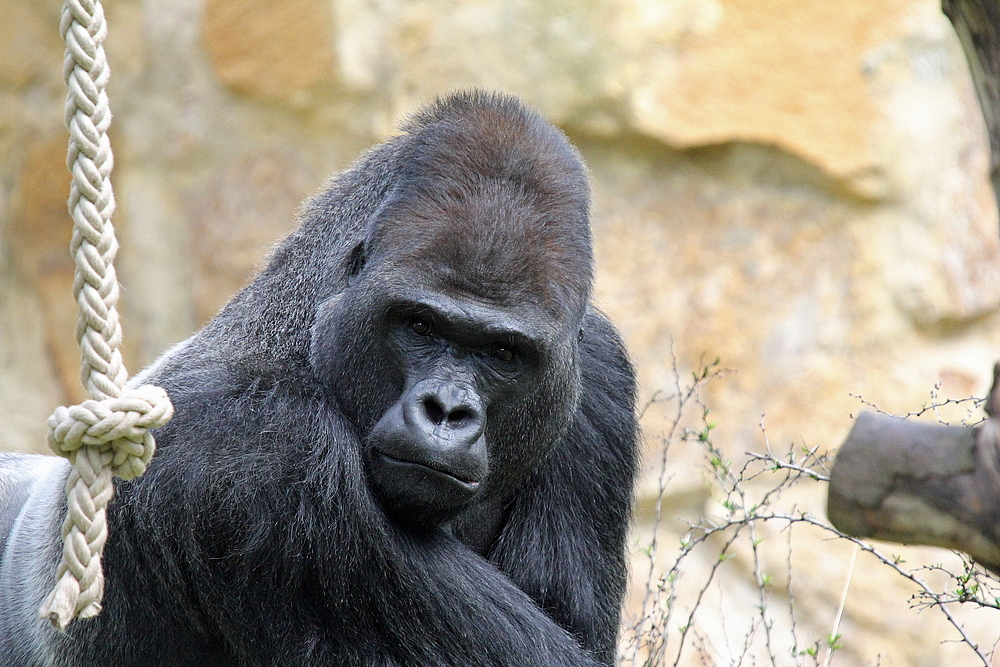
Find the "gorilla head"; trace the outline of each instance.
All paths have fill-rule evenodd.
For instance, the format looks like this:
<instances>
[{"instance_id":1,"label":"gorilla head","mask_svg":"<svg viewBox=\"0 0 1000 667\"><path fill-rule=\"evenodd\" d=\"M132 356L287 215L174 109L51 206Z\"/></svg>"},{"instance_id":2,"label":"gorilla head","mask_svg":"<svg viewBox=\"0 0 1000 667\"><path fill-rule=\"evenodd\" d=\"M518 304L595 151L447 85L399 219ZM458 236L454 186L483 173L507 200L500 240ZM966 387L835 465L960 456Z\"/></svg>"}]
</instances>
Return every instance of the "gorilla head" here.
<instances>
[{"instance_id":1,"label":"gorilla head","mask_svg":"<svg viewBox=\"0 0 1000 667\"><path fill-rule=\"evenodd\" d=\"M312 329L311 365L357 430L371 487L388 512L412 522L435 525L473 502L510 491L549 452L570 423L579 401L578 339L590 295L591 265L586 174L575 151L558 131L510 99L468 95L440 103L410 120L395 159L400 167L396 182L369 219L364 236L344 258L345 288L322 302Z\"/></svg>"}]
</instances>

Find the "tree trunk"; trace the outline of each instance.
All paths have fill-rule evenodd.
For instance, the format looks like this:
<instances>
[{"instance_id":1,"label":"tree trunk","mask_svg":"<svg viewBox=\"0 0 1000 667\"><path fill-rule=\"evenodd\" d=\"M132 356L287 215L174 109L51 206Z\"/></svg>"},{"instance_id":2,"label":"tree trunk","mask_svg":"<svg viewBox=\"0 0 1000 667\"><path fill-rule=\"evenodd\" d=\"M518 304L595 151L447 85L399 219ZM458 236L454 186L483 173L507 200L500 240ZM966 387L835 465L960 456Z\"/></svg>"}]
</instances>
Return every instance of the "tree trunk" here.
<instances>
[{"instance_id":1,"label":"tree trunk","mask_svg":"<svg viewBox=\"0 0 1000 667\"><path fill-rule=\"evenodd\" d=\"M996 198L1000 203L1000 3L996 0L942 0L942 9L953 25L961 43L970 67L971 76L984 117L990 145L990 177Z\"/></svg>"}]
</instances>

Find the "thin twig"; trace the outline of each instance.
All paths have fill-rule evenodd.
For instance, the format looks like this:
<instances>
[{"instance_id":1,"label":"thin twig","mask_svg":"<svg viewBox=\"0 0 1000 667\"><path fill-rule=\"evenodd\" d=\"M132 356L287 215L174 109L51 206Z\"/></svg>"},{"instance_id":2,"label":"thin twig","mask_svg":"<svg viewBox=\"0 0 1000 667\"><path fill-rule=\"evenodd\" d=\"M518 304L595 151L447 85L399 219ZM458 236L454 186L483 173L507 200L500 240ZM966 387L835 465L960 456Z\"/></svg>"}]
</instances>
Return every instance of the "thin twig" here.
<instances>
[{"instance_id":1,"label":"thin twig","mask_svg":"<svg viewBox=\"0 0 1000 667\"><path fill-rule=\"evenodd\" d=\"M835 649L835 645L838 637L839 626L841 621L844 610L858 550L857 544L855 545L848 568L840 601L829 640L829 650L823 663L823 667L828 667Z\"/></svg>"}]
</instances>

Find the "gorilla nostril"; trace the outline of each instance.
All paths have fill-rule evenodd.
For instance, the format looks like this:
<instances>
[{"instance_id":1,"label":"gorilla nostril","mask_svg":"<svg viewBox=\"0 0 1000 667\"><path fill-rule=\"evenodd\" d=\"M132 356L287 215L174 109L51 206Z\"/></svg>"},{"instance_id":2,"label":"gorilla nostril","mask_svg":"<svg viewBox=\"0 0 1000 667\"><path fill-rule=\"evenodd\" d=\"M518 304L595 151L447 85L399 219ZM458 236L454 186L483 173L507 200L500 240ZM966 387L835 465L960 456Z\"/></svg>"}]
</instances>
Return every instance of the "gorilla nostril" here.
<instances>
[{"instance_id":1,"label":"gorilla nostril","mask_svg":"<svg viewBox=\"0 0 1000 667\"><path fill-rule=\"evenodd\" d=\"M448 424L453 427L461 427L471 420L473 416L472 412L463 408L459 408L450 412L447 417Z\"/></svg>"},{"instance_id":2,"label":"gorilla nostril","mask_svg":"<svg viewBox=\"0 0 1000 667\"><path fill-rule=\"evenodd\" d=\"M438 399L433 396L427 396L424 400L424 413L434 426L438 426L450 420L448 412Z\"/></svg>"},{"instance_id":3,"label":"gorilla nostril","mask_svg":"<svg viewBox=\"0 0 1000 667\"><path fill-rule=\"evenodd\" d=\"M429 396L424 398L423 403L424 412L429 419L433 424L438 425L445 421L446 415L444 409L434 397Z\"/></svg>"}]
</instances>

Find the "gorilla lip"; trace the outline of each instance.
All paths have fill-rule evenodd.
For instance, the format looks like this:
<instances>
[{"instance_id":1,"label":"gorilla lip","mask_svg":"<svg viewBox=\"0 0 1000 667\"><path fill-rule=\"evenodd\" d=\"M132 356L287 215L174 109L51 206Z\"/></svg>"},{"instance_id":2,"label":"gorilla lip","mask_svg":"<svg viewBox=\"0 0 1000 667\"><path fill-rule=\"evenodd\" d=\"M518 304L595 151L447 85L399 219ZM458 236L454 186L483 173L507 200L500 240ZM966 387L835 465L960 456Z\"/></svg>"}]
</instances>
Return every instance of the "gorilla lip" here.
<instances>
[{"instance_id":1,"label":"gorilla lip","mask_svg":"<svg viewBox=\"0 0 1000 667\"><path fill-rule=\"evenodd\" d=\"M376 453L389 464L396 466L408 468L412 468L433 478L438 479L444 478L442 481L458 485L471 492L477 491L482 480L470 480L459 477L449 471L417 461L400 459L380 451Z\"/></svg>"}]
</instances>

